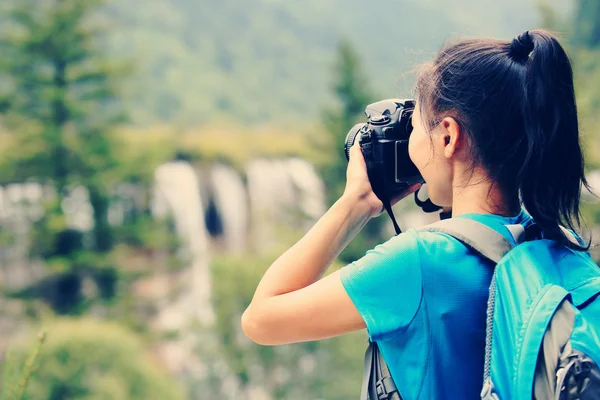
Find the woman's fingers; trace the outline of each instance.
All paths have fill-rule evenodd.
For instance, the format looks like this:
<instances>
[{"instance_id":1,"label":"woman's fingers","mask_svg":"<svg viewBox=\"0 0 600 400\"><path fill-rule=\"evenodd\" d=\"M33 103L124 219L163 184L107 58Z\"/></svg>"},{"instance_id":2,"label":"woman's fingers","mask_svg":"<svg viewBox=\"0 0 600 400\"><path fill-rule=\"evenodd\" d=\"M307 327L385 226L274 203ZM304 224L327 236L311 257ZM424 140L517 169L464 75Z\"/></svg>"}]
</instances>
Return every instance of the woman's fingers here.
<instances>
[{"instance_id":1,"label":"woman's fingers","mask_svg":"<svg viewBox=\"0 0 600 400\"><path fill-rule=\"evenodd\" d=\"M364 157L363 157L361 148L359 143L356 139L354 143L351 147L350 152L350 160L357 159L357 158L361 159L361 157L364 161Z\"/></svg>"}]
</instances>

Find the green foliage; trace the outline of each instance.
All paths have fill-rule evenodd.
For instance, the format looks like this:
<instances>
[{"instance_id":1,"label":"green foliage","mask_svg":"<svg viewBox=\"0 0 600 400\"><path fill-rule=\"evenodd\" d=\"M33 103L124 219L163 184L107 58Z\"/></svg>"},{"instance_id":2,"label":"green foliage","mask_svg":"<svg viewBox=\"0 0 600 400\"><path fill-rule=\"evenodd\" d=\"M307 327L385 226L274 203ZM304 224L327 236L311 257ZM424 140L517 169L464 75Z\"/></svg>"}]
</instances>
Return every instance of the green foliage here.
<instances>
[{"instance_id":1,"label":"green foliage","mask_svg":"<svg viewBox=\"0 0 600 400\"><path fill-rule=\"evenodd\" d=\"M23 399L73 400L78 399L92 400L97 399L132 400L137 399L144 400L183 399L184 395L174 382L170 381L163 370L145 353L142 341L133 334L116 325L89 320L59 320L47 329L48 338L37 358L37 367L29 379ZM13 351L13 362L23 363L33 340L27 340L18 348Z\"/></svg>"},{"instance_id":2,"label":"green foliage","mask_svg":"<svg viewBox=\"0 0 600 400\"><path fill-rule=\"evenodd\" d=\"M355 123L365 122L364 108L373 101L374 97L368 88L365 74L362 68L359 56L349 42L343 41L339 44L336 62L334 68L333 88L336 98L336 106L324 112L324 127L328 136L322 140L326 142L323 148L329 156L321 171L324 180L328 189L329 203L332 204L340 197L344 190L346 178L347 160L343 150L346 136Z\"/></svg>"},{"instance_id":3,"label":"green foliage","mask_svg":"<svg viewBox=\"0 0 600 400\"><path fill-rule=\"evenodd\" d=\"M4 121L15 136L12 145L3 161L6 166L3 170L12 172L10 178L19 180L32 179L42 182L51 182L54 186L60 203L69 184L76 183L87 188L94 213L93 247L96 252L108 252L113 245L111 231L106 217L108 209L107 186L112 180L116 164L111 147L115 145L108 134L111 128L122 120L115 89L117 73L104 56L100 46L101 32L94 18L103 1L62 0L58 1L22 0L8 2L1 31L2 64L0 69L1 97L5 99Z\"/></svg>"},{"instance_id":4,"label":"green foliage","mask_svg":"<svg viewBox=\"0 0 600 400\"><path fill-rule=\"evenodd\" d=\"M222 256L215 259L212 266L213 282L213 302L217 318L215 331L220 342L215 348L219 355L223 356L229 367L245 387L256 386L263 388L277 399L315 399L340 400L354 397L360 390L362 371L362 360L366 346L365 332L359 332L327 340L273 347L256 345L243 335L240 325L241 315L250 302L259 280L275 258L275 254L263 255L246 254L238 257ZM202 359L207 360L209 348L201 348L200 353Z\"/></svg>"},{"instance_id":5,"label":"green foliage","mask_svg":"<svg viewBox=\"0 0 600 400\"><path fill-rule=\"evenodd\" d=\"M103 55L100 45L101 31L94 18L103 1L62 0L58 1L22 0L9 2L2 29L2 64L3 97L8 99L4 122L18 133L14 146L19 150L9 162L14 165L15 178L26 177L52 181L60 193L72 181L84 182L91 187L101 187L114 163L107 131L112 125L123 120L115 90L119 73Z\"/></svg>"},{"instance_id":6,"label":"green foliage","mask_svg":"<svg viewBox=\"0 0 600 400\"><path fill-rule=\"evenodd\" d=\"M3 388L0 392L0 400L23 400L27 386L35 368L37 359L41 348L46 339L46 332L41 332L38 336L37 342L33 350L24 366L20 378L17 373L17 365L13 361L12 352L8 352L4 365L3 377L2 378Z\"/></svg>"},{"instance_id":7,"label":"green foliage","mask_svg":"<svg viewBox=\"0 0 600 400\"><path fill-rule=\"evenodd\" d=\"M106 35L108 28L102 18L105 2L101 0L11 0L3 4L1 34L0 96L4 99L3 118L10 139L1 161L2 181L16 181L32 180L53 185L57 195L40 220L36 221L31 232L30 257L45 261L48 275L42 280L11 294L24 299L43 299L58 314L82 314L95 304L110 305L119 291L126 292L133 276L126 268L129 260L121 258L125 251L113 251L116 243L141 250L150 248L173 252L176 245L173 240L157 243L166 237L164 228L141 215L136 215L117 231L108 222L111 188L124 181L148 185L155 164L146 163L148 155L137 154L137 158L125 153L126 143L116 137L118 125L123 122L122 106L117 89L126 75L123 67L106 56ZM93 227L91 232L80 232L68 227L61 205L68 189L76 186L86 187L93 213Z\"/></svg>"}]
</instances>

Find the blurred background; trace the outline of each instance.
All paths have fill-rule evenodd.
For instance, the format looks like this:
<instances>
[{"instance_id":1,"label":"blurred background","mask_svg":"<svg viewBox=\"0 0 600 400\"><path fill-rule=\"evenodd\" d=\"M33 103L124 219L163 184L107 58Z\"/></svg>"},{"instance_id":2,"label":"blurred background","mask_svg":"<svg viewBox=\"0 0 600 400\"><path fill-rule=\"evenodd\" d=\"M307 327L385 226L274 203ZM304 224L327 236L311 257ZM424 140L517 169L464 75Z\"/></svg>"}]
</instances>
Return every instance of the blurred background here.
<instances>
[{"instance_id":1,"label":"blurred background","mask_svg":"<svg viewBox=\"0 0 600 400\"><path fill-rule=\"evenodd\" d=\"M413 66L431 59L444 40L459 35L491 36L508 39L528 29L547 27L559 32L573 60L588 174L592 186L600 182L600 0L453 0L302 0L2 0L0 7L0 333L1 399L265 399L346 399L359 397L366 331L329 340L268 348L253 344L241 332L239 320L262 274L279 254L301 237L343 191L346 163L342 150L345 135L369 102L385 98L412 96ZM372 221L342 254L332 270L361 257L367 249L393 235L391 224L385 215ZM422 214L408 198L395 207L402 228L431 223L437 216ZM584 216L591 232L600 227L600 208L590 195L584 196Z\"/></svg>"}]
</instances>

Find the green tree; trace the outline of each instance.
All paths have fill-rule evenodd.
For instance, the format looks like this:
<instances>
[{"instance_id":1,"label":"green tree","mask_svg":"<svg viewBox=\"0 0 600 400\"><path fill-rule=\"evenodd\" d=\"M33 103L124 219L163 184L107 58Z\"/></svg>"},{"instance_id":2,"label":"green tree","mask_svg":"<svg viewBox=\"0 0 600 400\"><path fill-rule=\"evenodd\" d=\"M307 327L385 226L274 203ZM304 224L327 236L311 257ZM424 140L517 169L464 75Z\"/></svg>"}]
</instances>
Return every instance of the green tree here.
<instances>
[{"instance_id":1,"label":"green tree","mask_svg":"<svg viewBox=\"0 0 600 400\"><path fill-rule=\"evenodd\" d=\"M111 236L106 223L106 181L115 163L111 150L110 129L123 120L116 91L118 74L113 64L106 60L101 49L102 40L97 11L104 2L100 0L20 0L10 2L2 33L2 57L5 86L4 100L6 119L10 127L18 129L17 145L20 150L13 172L16 179L27 177L52 182L61 201L68 184L75 182L85 185L89 192L95 219L95 249L106 252L111 246Z\"/></svg>"},{"instance_id":2,"label":"green tree","mask_svg":"<svg viewBox=\"0 0 600 400\"><path fill-rule=\"evenodd\" d=\"M349 130L357 123L365 120L364 109L374 98L369 89L366 77L361 64L359 55L348 41L342 40L339 45L333 71L334 79L332 87L337 104L324 112L323 120L327 134L325 138L329 141L325 147L328 152L328 161L322 169L323 177L329 189L328 198L330 204L336 201L343 192L345 184L347 161L343 150L346 136Z\"/></svg>"},{"instance_id":3,"label":"green tree","mask_svg":"<svg viewBox=\"0 0 600 400\"><path fill-rule=\"evenodd\" d=\"M123 118L116 88L119 84L122 70L106 57L103 50L105 29L99 10L104 5L104 0L9 0L2 5L0 32L0 64L0 100L3 122L12 134L12 151L7 152L2 165L3 181L23 181L27 179L54 186L57 200L48 205L46 216L38 224L32 247L35 255L44 257L50 266L57 266L57 276L51 280L55 286L63 284L77 292L81 284L82 274L101 275L115 275L106 256L114 246L114 234L108 222L109 188L116 180L117 163L112 149L117 145L111 131ZM66 228L61 206L70 186L83 185L88 191L94 221L90 244L84 248L84 236ZM75 295L60 312L70 312L80 298Z\"/></svg>"},{"instance_id":4,"label":"green tree","mask_svg":"<svg viewBox=\"0 0 600 400\"><path fill-rule=\"evenodd\" d=\"M326 160L321 169L322 175L328 189L327 195L329 204L333 204L343 193L346 181L347 160L344 150L345 139L350 129L357 123L366 122L365 107L376 99L370 89L358 54L349 42L344 40L340 42L333 71L334 75L333 89L336 101L335 107L326 110L323 117L323 121L326 133L324 137L324 143L321 147L328 153L322 158ZM384 216L371 220L341 254L340 259L344 262L351 262L363 256L366 250L381 242L384 238L382 234L382 225L388 221Z\"/></svg>"}]
</instances>

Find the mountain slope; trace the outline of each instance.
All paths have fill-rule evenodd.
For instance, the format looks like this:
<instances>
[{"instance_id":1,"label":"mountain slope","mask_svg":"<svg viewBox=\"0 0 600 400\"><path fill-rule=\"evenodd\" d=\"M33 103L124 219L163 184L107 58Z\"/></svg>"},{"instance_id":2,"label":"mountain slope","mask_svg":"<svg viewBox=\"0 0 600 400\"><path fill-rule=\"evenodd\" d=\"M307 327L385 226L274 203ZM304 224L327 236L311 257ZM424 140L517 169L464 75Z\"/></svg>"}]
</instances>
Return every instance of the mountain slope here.
<instances>
[{"instance_id":1,"label":"mountain slope","mask_svg":"<svg viewBox=\"0 0 600 400\"><path fill-rule=\"evenodd\" d=\"M373 89L381 97L399 96L411 89L412 77L402 75L416 63L429 59L444 40L457 34L490 35L509 39L524 30L533 28L538 21L533 0L508 0L501 2L466 0L455 0L451 4L442 0L310 0L296 1L265 0L120 0L111 11L118 28L112 36L111 47L117 56L132 59L137 69L125 91L128 109L132 111L133 122L144 124L162 122L196 124L223 119L254 123L269 121L294 123L302 120L318 118L321 107L330 103L331 69L338 41L343 38L350 40L361 55Z\"/></svg>"}]
</instances>

